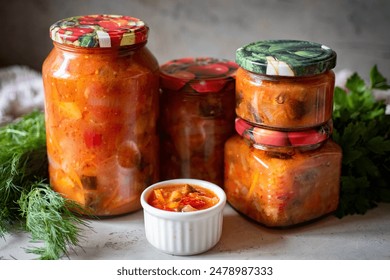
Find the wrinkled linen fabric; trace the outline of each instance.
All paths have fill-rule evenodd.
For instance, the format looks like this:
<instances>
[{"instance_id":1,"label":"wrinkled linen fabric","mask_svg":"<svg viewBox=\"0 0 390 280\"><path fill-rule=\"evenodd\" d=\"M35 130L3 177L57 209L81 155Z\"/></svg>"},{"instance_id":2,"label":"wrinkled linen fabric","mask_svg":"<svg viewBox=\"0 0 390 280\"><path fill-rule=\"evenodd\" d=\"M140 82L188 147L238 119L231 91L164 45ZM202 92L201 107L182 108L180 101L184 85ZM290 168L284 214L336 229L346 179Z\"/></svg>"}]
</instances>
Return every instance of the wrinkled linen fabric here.
<instances>
[{"instance_id":1,"label":"wrinkled linen fabric","mask_svg":"<svg viewBox=\"0 0 390 280\"><path fill-rule=\"evenodd\" d=\"M13 65L8 67L0 68L0 125L11 121L21 116L34 110L43 110L44 106L44 93L41 73L26 66Z\"/></svg>"}]
</instances>

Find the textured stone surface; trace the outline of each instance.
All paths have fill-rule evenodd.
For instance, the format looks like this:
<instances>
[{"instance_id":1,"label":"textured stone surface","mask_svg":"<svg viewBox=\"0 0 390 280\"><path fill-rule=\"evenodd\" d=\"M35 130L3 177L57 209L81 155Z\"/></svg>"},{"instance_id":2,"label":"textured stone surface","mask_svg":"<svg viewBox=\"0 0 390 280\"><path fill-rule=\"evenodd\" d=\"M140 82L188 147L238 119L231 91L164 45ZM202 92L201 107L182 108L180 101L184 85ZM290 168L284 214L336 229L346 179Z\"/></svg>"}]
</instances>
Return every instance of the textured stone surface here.
<instances>
[{"instance_id":1,"label":"textured stone surface","mask_svg":"<svg viewBox=\"0 0 390 280\"><path fill-rule=\"evenodd\" d=\"M193 256L173 256L159 251L149 244L145 236L142 211L120 217L91 221L91 229L87 229L82 232L84 239L80 242L80 246L71 250L68 258L74 260L199 260L203 259L218 260L227 260L231 259L244 260L266 259L283 260L388 260L390 256L390 204L382 204L377 208L371 210L364 215L345 216L342 220L331 215L309 224L290 229L270 229L248 220L236 212L227 204L224 210L224 221L221 239L214 248L207 252ZM0 260L9 259L16 259L23 260L36 258L36 255L26 254L23 248L40 245L29 243L27 234L15 233L0 240Z\"/></svg>"}]
</instances>

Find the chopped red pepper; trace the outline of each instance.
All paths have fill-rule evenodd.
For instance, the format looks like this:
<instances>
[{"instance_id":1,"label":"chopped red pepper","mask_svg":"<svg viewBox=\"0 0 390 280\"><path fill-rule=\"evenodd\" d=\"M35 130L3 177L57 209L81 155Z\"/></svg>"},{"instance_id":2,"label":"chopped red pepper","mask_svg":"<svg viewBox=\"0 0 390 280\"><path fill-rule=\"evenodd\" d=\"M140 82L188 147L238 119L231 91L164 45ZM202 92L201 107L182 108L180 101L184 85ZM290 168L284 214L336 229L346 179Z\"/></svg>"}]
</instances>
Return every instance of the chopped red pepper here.
<instances>
[{"instance_id":1,"label":"chopped red pepper","mask_svg":"<svg viewBox=\"0 0 390 280\"><path fill-rule=\"evenodd\" d=\"M93 131L85 131L84 134L84 141L88 149L89 148L94 148L100 146L102 143L102 134L97 133Z\"/></svg>"},{"instance_id":2,"label":"chopped red pepper","mask_svg":"<svg viewBox=\"0 0 390 280\"><path fill-rule=\"evenodd\" d=\"M206 202L205 201L196 197L194 197L184 196L181 200L180 204L184 207L185 205L189 205L194 208L199 210L206 206Z\"/></svg>"},{"instance_id":3,"label":"chopped red pepper","mask_svg":"<svg viewBox=\"0 0 390 280\"><path fill-rule=\"evenodd\" d=\"M155 189L147 200L150 205L156 208L168 211L179 212L185 212L206 209L216 204L219 200L217 196L210 190L197 186L185 184L183 185L177 185L167 186L163 188ZM190 205L191 210L184 209Z\"/></svg>"}]
</instances>

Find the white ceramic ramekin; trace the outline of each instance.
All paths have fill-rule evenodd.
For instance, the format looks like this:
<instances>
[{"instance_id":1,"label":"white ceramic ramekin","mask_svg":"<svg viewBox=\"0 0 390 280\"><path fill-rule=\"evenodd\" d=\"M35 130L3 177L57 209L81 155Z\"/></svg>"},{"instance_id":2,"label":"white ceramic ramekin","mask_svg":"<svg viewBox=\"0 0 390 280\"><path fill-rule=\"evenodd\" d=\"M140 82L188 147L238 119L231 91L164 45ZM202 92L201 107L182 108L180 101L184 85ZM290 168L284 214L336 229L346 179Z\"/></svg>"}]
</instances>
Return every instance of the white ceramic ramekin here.
<instances>
[{"instance_id":1,"label":"white ceramic ramekin","mask_svg":"<svg viewBox=\"0 0 390 280\"><path fill-rule=\"evenodd\" d=\"M226 203L226 196L222 188L210 182L196 179L173 179L156 183L144 190L141 196L141 203L144 210L144 216L145 232L147 240L156 248L166 253L174 255L192 255L204 252L216 245L220 238L222 233L223 215L223 209ZM219 202L215 205L207 209L190 212L174 212L162 210L151 206L147 202L149 196L154 189L166 186L179 185L186 184L195 185L212 190L219 197Z\"/></svg>"}]
</instances>

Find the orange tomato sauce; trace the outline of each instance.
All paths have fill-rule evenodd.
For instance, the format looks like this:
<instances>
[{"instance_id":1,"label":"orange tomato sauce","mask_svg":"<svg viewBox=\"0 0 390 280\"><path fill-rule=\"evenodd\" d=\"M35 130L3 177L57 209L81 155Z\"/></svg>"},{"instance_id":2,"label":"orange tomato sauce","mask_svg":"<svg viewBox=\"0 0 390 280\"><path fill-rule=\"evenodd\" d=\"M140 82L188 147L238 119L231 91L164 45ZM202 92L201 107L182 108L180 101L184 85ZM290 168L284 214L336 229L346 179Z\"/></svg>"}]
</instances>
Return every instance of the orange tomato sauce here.
<instances>
[{"instance_id":1,"label":"orange tomato sauce","mask_svg":"<svg viewBox=\"0 0 390 280\"><path fill-rule=\"evenodd\" d=\"M161 163L161 179L187 178L193 178L206 180L222 186L223 182L223 151L225 142L234 132L234 88L229 91L220 93L197 95L184 94L180 92L175 92L168 90L164 90L164 97L161 101L161 131L160 135L161 151L160 159Z\"/></svg>"},{"instance_id":2,"label":"orange tomato sauce","mask_svg":"<svg viewBox=\"0 0 390 280\"><path fill-rule=\"evenodd\" d=\"M49 55L43 66L43 74L45 90L45 98L47 145L49 163L50 183L56 191L88 208L92 214L99 216L122 214L141 208L139 198L142 191L149 185L158 180L158 139L156 129L158 110L158 63L146 48L142 47L136 50L132 48L99 49L71 48L57 45Z\"/></svg>"},{"instance_id":3,"label":"orange tomato sauce","mask_svg":"<svg viewBox=\"0 0 390 280\"><path fill-rule=\"evenodd\" d=\"M219 199L214 192L205 188L199 186L193 185L185 184L183 185L175 185L154 189L150 196L148 197L147 202L152 206L159 209L176 212L188 212L206 209L211 207L215 205L219 202Z\"/></svg>"},{"instance_id":4,"label":"orange tomato sauce","mask_svg":"<svg viewBox=\"0 0 390 280\"><path fill-rule=\"evenodd\" d=\"M162 180L178 178L192 178L205 180L223 186L223 155L224 145L227 139L234 134L235 104L235 83L234 78L237 65L231 61L206 58L185 58L171 61L161 66L161 75L160 124L160 143L161 147L160 162L161 169L160 176Z\"/></svg>"},{"instance_id":5,"label":"orange tomato sauce","mask_svg":"<svg viewBox=\"0 0 390 280\"><path fill-rule=\"evenodd\" d=\"M229 139L226 144L225 155L225 181L224 188L229 204L243 214L262 224L272 227L284 227L299 224L320 217L333 211L338 207L339 193L341 157L341 148L331 140L326 141L321 147L311 150L302 150L298 148L283 147L279 150L273 149L267 151L253 147L248 141L237 135Z\"/></svg>"}]
</instances>

